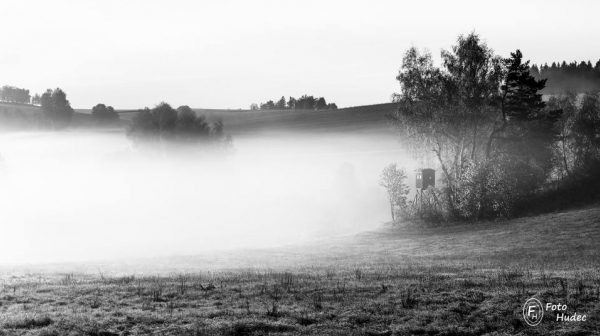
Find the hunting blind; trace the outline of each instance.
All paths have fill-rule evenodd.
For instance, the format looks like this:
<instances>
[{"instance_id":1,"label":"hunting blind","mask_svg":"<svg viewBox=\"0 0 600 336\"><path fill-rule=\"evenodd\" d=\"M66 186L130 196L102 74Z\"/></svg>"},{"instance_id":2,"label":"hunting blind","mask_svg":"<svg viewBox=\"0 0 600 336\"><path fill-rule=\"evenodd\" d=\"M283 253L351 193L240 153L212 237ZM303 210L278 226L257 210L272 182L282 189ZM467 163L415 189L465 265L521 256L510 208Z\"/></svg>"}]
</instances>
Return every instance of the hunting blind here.
<instances>
[{"instance_id":1,"label":"hunting blind","mask_svg":"<svg viewBox=\"0 0 600 336\"><path fill-rule=\"evenodd\" d=\"M426 189L430 186L435 187L435 171L436 170L427 168L425 169L421 169L417 170L416 175L416 188L419 189L425 190Z\"/></svg>"}]
</instances>

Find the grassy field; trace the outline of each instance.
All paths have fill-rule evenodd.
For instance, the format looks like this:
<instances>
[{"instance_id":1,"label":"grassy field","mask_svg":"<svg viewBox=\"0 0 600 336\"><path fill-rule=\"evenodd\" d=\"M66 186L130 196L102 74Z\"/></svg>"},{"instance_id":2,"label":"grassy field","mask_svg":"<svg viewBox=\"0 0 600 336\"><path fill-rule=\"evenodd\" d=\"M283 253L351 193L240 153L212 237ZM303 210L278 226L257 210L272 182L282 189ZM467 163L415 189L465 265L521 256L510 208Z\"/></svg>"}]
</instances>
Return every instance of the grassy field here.
<instances>
[{"instance_id":1,"label":"grassy field","mask_svg":"<svg viewBox=\"0 0 600 336\"><path fill-rule=\"evenodd\" d=\"M26 114L38 113L39 111L39 107L33 105L16 103L0 102L0 110L5 111L3 110L10 111L20 110Z\"/></svg>"},{"instance_id":2,"label":"grassy field","mask_svg":"<svg viewBox=\"0 0 600 336\"><path fill-rule=\"evenodd\" d=\"M198 114L205 115L210 122L223 121L227 132L232 135L251 133L283 133L292 131L305 132L333 133L348 132L377 132L390 133L390 128L387 122L386 115L394 111L395 104L390 103L344 108L333 110L274 110L264 111L213 109L194 109ZM73 128L90 127L91 119L91 109L75 109L71 125ZM125 127L139 111L135 110L117 110L121 120L119 127ZM0 103L0 108L4 107L10 110L18 108L29 113L41 113L38 106L6 104Z\"/></svg>"},{"instance_id":3,"label":"grassy field","mask_svg":"<svg viewBox=\"0 0 600 336\"><path fill-rule=\"evenodd\" d=\"M600 208L595 207L505 221L457 224L445 227L422 227L415 225L384 225L376 230L353 235L318 238L299 244L267 249L230 250L164 258L46 265L0 266L0 335L383 335L594 335L600 327ZM385 115L394 109L393 103L323 111L268 111L196 110L211 120L223 119L227 132L232 134L241 153L255 153L247 148L269 148L275 143L291 151L300 148L323 149L322 156L338 155L362 168L367 163L378 169L368 175L375 177L383 163L398 158L396 139L386 123ZM556 322L556 313L550 312L536 328L526 325L521 314L523 303L531 296L546 302L567 304L567 316L575 313L588 315L585 322ZM74 122L82 125L90 118L88 110L77 110ZM121 117L126 123L136 112L122 110Z\"/></svg>"},{"instance_id":4,"label":"grassy field","mask_svg":"<svg viewBox=\"0 0 600 336\"><path fill-rule=\"evenodd\" d=\"M423 228L412 225L384 226L380 229L351 236L323 239L304 244L272 249L223 252L200 256L178 257L114 264L61 265L6 268L1 269L0 304L0 335L370 335L593 335L600 329L600 208L592 207L567 212L507 221L455 225L443 228ZM531 296L546 302L566 304L568 316L575 313L588 315L586 322L555 322L555 312L549 312L540 325L533 327L526 325L522 317L522 305Z\"/></svg>"},{"instance_id":5,"label":"grassy field","mask_svg":"<svg viewBox=\"0 0 600 336\"><path fill-rule=\"evenodd\" d=\"M396 104L390 103L344 108L333 110L259 110L255 111L245 110L201 109L195 109L198 114L206 115L209 121L223 120L227 133L236 134L243 133L288 132L292 131L313 132L342 132L347 131L358 132L377 131L390 132L385 116L394 110ZM119 111L122 120L130 120L136 115L137 111L125 111Z\"/></svg>"},{"instance_id":6,"label":"grassy field","mask_svg":"<svg viewBox=\"0 0 600 336\"><path fill-rule=\"evenodd\" d=\"M89 128L94 127L91 115L91 110L87 109L76 109L73 114L70 126L72 128ZM20 110L27 115L34 115L43 113L39 107L34 105L22 104L8 103L0 102L0 112L6 111L11 112ZM129 121L122 121L117 127L124 127Z\"/></svg>"}]
</instances>

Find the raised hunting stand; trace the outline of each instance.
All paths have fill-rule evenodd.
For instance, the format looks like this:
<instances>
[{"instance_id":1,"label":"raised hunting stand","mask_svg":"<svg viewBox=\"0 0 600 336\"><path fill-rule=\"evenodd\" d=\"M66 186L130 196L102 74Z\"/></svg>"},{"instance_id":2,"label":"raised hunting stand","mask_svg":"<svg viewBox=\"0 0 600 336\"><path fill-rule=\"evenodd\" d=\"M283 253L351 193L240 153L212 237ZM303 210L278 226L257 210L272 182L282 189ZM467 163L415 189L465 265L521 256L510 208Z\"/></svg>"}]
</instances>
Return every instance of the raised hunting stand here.
<instances>
[{"instance_id":1,"label":"raised hunting stand","mask_svg":"<svg viewBox=\"0 0 600 336\"><path fill-rule=\"evenodd\" d=\"M415 198L412 205L411 213L414 214L417 209L420 217L422 218L423 211L422 210L423 206L426 206L430 208L437 207L438 200L434 192L431 192L432 197L434 202L428 195L424 195L424 191L429 187L435 187L435 170L429 168L425 168L421 169L416 169L416 191Z\"/></svg>"}]
</instances>

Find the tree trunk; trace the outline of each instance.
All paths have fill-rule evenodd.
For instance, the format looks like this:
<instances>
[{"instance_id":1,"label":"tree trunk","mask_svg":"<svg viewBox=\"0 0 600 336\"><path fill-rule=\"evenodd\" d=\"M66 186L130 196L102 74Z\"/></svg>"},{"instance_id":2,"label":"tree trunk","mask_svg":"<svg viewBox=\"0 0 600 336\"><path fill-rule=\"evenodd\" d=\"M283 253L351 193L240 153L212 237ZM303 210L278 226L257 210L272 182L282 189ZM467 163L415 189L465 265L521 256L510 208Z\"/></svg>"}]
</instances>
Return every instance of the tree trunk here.
<instances>
[{"instance_id":1,"label":"tree trunk","mask_svg":"<svg viewBox=\"0 0 600 336\"><path fill-rule=\"evenodd\" d=\"M477 220L481 219L482 210L485 205L487 204L486 199L487 195L486 194L486 190L484 186L484 184L489 173L487 170L488 170L489 166L489 161L486 159L484 162L484 166L483 168L485 171L482 175L478 176L479 182L480 193L479 197L478 206L477 212L475 218Z\"/></svg>"},{"instance_id":2,"label":"tree trunk","mask_svg":"<svg viewBox=\"0 0 600 336\"><path fill-rule=\"evenodd\" d=\"M433 150L436 154L440 163L442 169L447 180L447 186L446 191L448 199L448 203L453 216L455 212L455 208L453 200L453 181L451 176L448 171L446 166L445 166L441 157L441 148L438 144L438 149L433 149Z\"/></svg>"},{"instance_id":3,"label":"tree trunk","mask_svg":"<svg viewBox=\"0 0 600 336\"><path fill-rule=\"evenodd\" d=\"M478 124L475 116L475 112L473 112L474 125L473 140L472 153L471 151L470 159L473 160L475 156L476 147L477 143L477 132Z\"/></svg>"},{"instance_id":4,"label":"tree trunk","mask_svg":"<svg viewBox=\"0 0 600 336\"><path fill-rule=\"evenodd\" d=\"M490 155L491 151L491 148L495 135L500 132L504 131L505 128L506 130L507 124L506 114L505 107L505 102L508 91L508 89L506 89L502 97L501 103L502 119L503 123L501 127L499 128L494 128L488 140L488 142L486 148L486 159L488 159Z\"/></svg>"},{"instance_id":5,"label":"tree trunk","mask_svg":"<svg viewBox=\"0 0 600 336\"><path fill-rule=\"evenodd\" d=\"M562 148L563 160L566 172L567 172L567 176L569 176L571 175L568 167L568 164L566 156L566 151L565 144L566 136L563 136L562 141Z\"/></svg>"}]
</instances>

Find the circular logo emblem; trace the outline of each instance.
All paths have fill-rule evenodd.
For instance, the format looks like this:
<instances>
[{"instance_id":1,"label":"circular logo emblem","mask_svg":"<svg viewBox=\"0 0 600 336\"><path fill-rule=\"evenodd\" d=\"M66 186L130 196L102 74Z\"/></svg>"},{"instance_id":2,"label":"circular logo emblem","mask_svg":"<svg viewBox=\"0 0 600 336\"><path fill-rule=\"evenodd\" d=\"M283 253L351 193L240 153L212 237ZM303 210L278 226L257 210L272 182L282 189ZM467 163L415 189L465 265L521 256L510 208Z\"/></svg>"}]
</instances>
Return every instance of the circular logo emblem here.
<instances>
[{"instance_id":1,"label":"circular logo emblem","mask_svg":"<svg viewBox=\"0 0 600 336\"><path fill-rule=\"evenodd\" d=\"M543 316L544 312L543 311L543 307L540 301L534 298L529 298L525 303L523 307L523 317L527 324L531 326L535 326L541 323Z\"/></svg>"}]
</instances>

